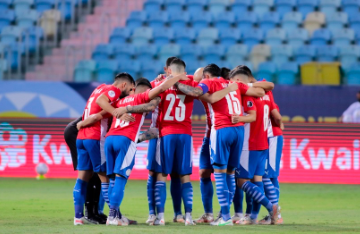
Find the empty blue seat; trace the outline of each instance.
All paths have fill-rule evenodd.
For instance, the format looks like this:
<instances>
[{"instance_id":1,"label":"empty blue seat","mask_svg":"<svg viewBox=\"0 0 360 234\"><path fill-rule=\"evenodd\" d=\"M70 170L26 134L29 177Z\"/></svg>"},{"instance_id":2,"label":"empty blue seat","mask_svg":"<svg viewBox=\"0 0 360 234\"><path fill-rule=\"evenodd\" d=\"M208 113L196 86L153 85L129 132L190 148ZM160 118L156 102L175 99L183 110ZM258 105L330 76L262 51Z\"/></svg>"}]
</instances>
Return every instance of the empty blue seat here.
<instances>
[{"instance_id":1,"label":"empty blue seat","mask_svg":"<svg viewBox=\"0 0 360 234\"><path fill-rule=\"evenodd\" d=\"M230 0L209 0L209 4L208 5L209 11L216 14L220 13L224 13L226 10L226 9L230 2Z\"/></svg>"},{"instance_id":2,"label":"empty blue seat","mask_svg":"<svg viewBox=\"0 0 360 234\"><path fill-rule=\"evenodd\" d=\"M335 46L327 45L325 46L321 46L317 47L317 61L322 62L331 62L335 61L339 54L339 49Z\"/></svg>"},{"instance_id":3,"label":"empty blue seat","mask_svg":"<svg viewBox=\"0 0 360 234\"><path fill-rule=\"evenodd\" d=\"M174 39L177 44L182 45L188 45L192 43L195 39L196 35L195 30L191 28L186 28L182 30L176 30L175 33Z\"/></svg>"},{"instance_id":4,"label":"empty blue seat","mask_svg":"<svg viewBox=\"0 0 360 234\"><path fill-rule=\"evenodd\" d=\"M144 4L144 10L149 13L159 12L164 1L162 0L147 0Z\"/></svg>"},{"instance_id":5,"label":"empty blue seat","mask_svg":"<svg viewBox=\"0 0 360 234\"><path fill-rule=\"evenodd\" d=\"M166 10L170 15L173 14L177 14L181 13L182 14L183 7L185 4L185 0L166 0L165 2Z\"/></svg>"},{"instance_id":6,"label":"empty blue seat","mask_svg":"<svg viewBox=\"0 0 360 234\"><path fill-rule=\"evenodd\" d=\"M173 38L174 37L174 33L173 29L169 28L159 28L153 31L153 40L156 45L162 45L170 43L170 42Z\"/></svg>"},{"instance_id":7,"label":"empty blue seat","mask_svg":"<svg viewBox=\"0 0 360 234\"><path fill-rule=\"evenodd\" d=\"M249 30L253 28L254 24L256 24L258 20L258 16L253 12L248 11L241 14L237 15L236 14L236 18L237 26L240 30L245 31Z\"/></svg>"},{"instance_id":8,"label":"empty blue seat","mask_svg":"<svg viewBox=\"0 0 360 234\"><path fill-rule=\"evenodd\" d=\"M98 44L95 49L92 53L92 59L97 62L109 60L112 55L113 55L114 51L114 49L112 45L108 44Z\"/></svg>"},{"instance_id":9,"label":"empty blue seat","mask_svg":"<svg viewBox=\"0 0 360 234\"><path fill-rule=\"evenodd\" d=\"M266 12L260 17L259 21L259 25L262 30L266 33L269 29L272 29L276 27L280 20L279 14L276 12Z\"/></svg>"},{"instance_id":10,"label":"empty blue seat","mask_svg":"<svg viewBox=\"0 0 360 234\"><path fill-rule=\"evenodd\" d=\"M224 28L220 29L220 43L225 46L230 46L237 43L241 38L241 32L239 29L235 28Z\"/></svg>"},{"instance_id":11,"label":"empty blue seat","mask_svg":"<svg viewBox=\"0 0 360 234\"><path fill-rule=\"evenodd\" d=\"M273 45L275 46L271 46L271 60L278 65L285 63L289 61L293 54L293 47L290 45Z\"/></svg>"},{"instance_id":12,"label":"empty blue seat","mask_svg":"<svg viewBox=\"0 0 360 234\"><path fill-rule=\"evenodd\" d=\"M331 34L330 30L323 28L324 29L319 29L314 31L312 36L310 40L311 44L314 45L324 45L328 44L328 43L331 39Z\"/></svg>"},{"instance_id":13,"label":"empty blue seat","mask_svg":"<svg viewBox=\"0 0 360 234\"><path fill-rule=\"evenodd\" d=\"M194 74L197 69L201 67L203 67L207 65L205 61L191 60L193 61L186 61L187 65L186 70L188 75L189 74Z\"/></svg>"},{"instance_id":14,"label":"empty blue seat","mask_svg":"<svg viewBox=\"0 0 360 234\"><path fill-rule=\"evenodd\" d=\"M221 63L221 61L222 63L221 58L213 57L204 57L204 60L203 61L207 64L217 64L217 65Z\"/></svg>"},{"instance_id":15,"label":"empty blue seat","mask_svg":"<svg viewBox=\"0 0 360 234\"><path fill-rule=\"evenodd\" d=\"M7 10L9 9L11 4L13 0L0 0L0 10Z\"/></svg>"},{"instance_id":16,"label":"empty blue seat","mask_svg":"<svg viewBox=\"0 0 360 234\"><path fill-rule=\"evenodd\" d=\"M313 12L315 11L315 7L319 6L318 5L318 0L298 0L297 5L297 10L304 16L306 16L308 13Z\"/></svg>"},{"instance_id":17,"label":"empty blue seat","mask_svg":"<svg viewBox=\"0 0 360 234\"><path fill-rule=\"evenodd\" d=\"M25 28L34 26L34 25L37 21L39 16L38 12L35 10L27 9L29 10L20 10L16 12L16 21L18 26Z\"/></svg>"},{"instance_id":18,"label":"empty blue seat","mask_svg":"<svg viewBox=\"0 0 360 234\"><path fill-rule=\"evenodd\" d=\"M219 37L219 33L217 28L205 28L200 31L198 36L197 39L197 44L201 46L209 46L213 44L217 41Z\"/></svg>"},{"instance_id":19,"label":"empty blue seat","mask_svg":"<svg viewBox=\"0 0 360 234\"><path fill-rule=\"evenodd\" d=\"M69 0L62 0L57 2L57 8L61 13L61 17L66 20L70 20L73 14L74 15L75 13L75 8L77 4L77 1Z\"/></svg>"},{"instance_id":20,"label":"empty blue seat","mask_svg":"<svg viewBox=\"0 0 360 234\"><path fill-rule=\"evenodd\" d=\"M346 84L349 85L360 85L360 64L358 63L354 63L356 64L353 64L347 68L345 69L346 77Z\"/></svg>"},{"instance_id":21,"label":"empty blue seat","mask_svg":"<svg viewBox=\"0 0 360 234\"><path fill-rule=\"evenodd\" d=\"M125 44L117 44L119 45L114 45L113 52L115 60L120 62L128 60L131 60L132 58L135 54L135 49L133 46Z\"/></svg>"},{"instance_id":22,"label":"empty blue seat","mask_svg":"<svg viewBox=\"0 0 360 234\"><path fill-rule=\"evenodd\" d=\"M286 85L294 85L297 83L298 65L297 63L289 62L287 63L285 63L279 66L277 73L277 84Z\"/></svg>"},{"instance_id":23,"label":"empty blue seat","mask_svg":"<svg viewBox=\"0 0 360 234\"><path fill-rule=\"evenodd\" d=\"M187 4L186 4L188 12L191 14L198 14L204 10L204 6L207 4L207 0L187 0Z\"/></svg>"},{"instance_id":24,"label":"empty blue seat","mask_svg":"<svg viewBox=\"0 0 360 234\"><path fill-rule=\"evenodd\" d=\"M260 16L269 11L270 11L270 9L274 4L274 0L254 0L253 3L253 11L259 15Z\"/></svg>"},{"instance_id":25,"label":"empty blue seat","mask_svg":"<svg viewBox=\"0 0 360 234\"><path fill-rule=\"evenodd\" d=\"M15 11L29 10L34 3L34 0L14 0L13 3Z\"/></svg>"},{"instance_id":26,"label":"empty blue seat","mask_svg":"<svg viewBox=\"0 0 360 234\"><path fill-rule=\"evenodd\" d=\"M190 14L187 12L183 12L180 14L170 14L169 17L169 22L171 26L174 30L182 30L187 27L187 25L190 20Z\"/></svg>"},{"instance_id":27,"label":"empty blue seat","mask_svg":"<svg viewBox=\"0 0 360 234\"><path fill-rule=\"evenodd\" d=\"M141 66L140 62L133 60L125 60L120 62L119 61L119 65L117 69L117 70L121 72L125 72L129 73L135 80L138 76L139 71L140 73ZM150 62L149 64L154 64Z\"/></svg>"},{"instance_id":28,"label":"empty blue seat","mask_svg":"<svg viewBox=\"0 0 360 234\"><path fill-rule=\"evenodd\" d=\"M196 30L200 30L204 28L207 28L212 21L212 14L208 12L202 12L204 13L199 12L196 14L192 14L191 19L193 28Z\"/></svg>"},{"instance_id":29,"label":"empty blue seat","mask_svg":"<svg viewBox=\"0 0 360 234\"><path fill-rule=\"evenodd\" d=\"M78 62L74 70L74 81L77 82L91 82L93 79L93 75L95 71L96 67L96 62L92 60L82 60Z\"/></svg>"},{"instance_id":30,"label":"empty blue seat","mask_svg":"<svg viewBox=\"0 0 360 234\"><path fill-rule=\"evenodd\" d=\"M9 9L5 9L7 10L0 10L0 29L1 31L4 27L8 26L14 21L15 17L14 11Z\"/></svg>"},{"instance_id":31,"label":"empty blue seat","mask_svg":"<svg viewBox=\"0 0 360 234\"><path fill-rule=\"evenodd\" d=\"M215 16L214 23L215 27L223 29L224 28L228 28L232 27L232 26L235 22L235 14L232 12L228 12L225 14L219 14Z\"/></svg>"},{"instance_id":32,"label":"empty blue seat","mask_svg":"<svg viewBox=\"0 0 360 234\"><path fill-rule=\"evenodd\" d=\"M132 29L140 27L142 27L144 22L147 20L147 13L143 11L132 11L128 19L127 18L126 24L127 28L131 28Z\"/></svg>"},{"instance_id":33,"label":"empty blue seat","mask_svg":"<svg viewBox=\"0 0 360 234\"><path fill-rule=\"evenodd\" d=\"M4 52L5 58L8 62L10 65L11 69L17 69L20 64L22 57L25 53L25 48L24 43L21 43L17 42L19 43L9 44L5 47L7 47Z\"/></svg>"},{"instance_id":34,"label":"empty blue seat","mask_svg":"<svg viewBox=\"0 0 360 234\"><path fill-rule=\"evenodd\" d=\"M340 61L342 64L342 66L346 65L348 66L350 65L358 62L358 59L360 55L360 50L359 46L355 45L349 45L345 46L340 46L340 53L339 55Z\"/></svg>"},{"instance_id":35,"label":"empty blue seat","mask_svg":"<svg viewBox=\"0 0 360 234\"><path fill-rule=\"evenodd\" d=\"M111 36L110 34L109 42L112 44L123 44L129 39L131 34L131 30L128 28L122 28L118 27L113 29Z\"/></svg>"},{"instance_id":36,"label":"empty blue seat","mask_svg":"<svg viewBox=\"0 0 360 234\"><path fill-rule=\"evenodd\" d=\"M1 43L6 44L12 44L16 42L21 35L23 30L21 27L15 26L8 26L4 28L3 28L1 32Z\"/></svg>"},{"instance_id":37,"label":"empty blue seat","mask_svg":"<svg viewBox=\"0 0 360 234\"><path fill-rule=\"evenodd\" d=\"M136 59L140 61L140 62L145 61L149 61L153 60L156 55L157 55L158 51L158 46L151 44L150 45L142 46L141 46L136 49Z\"/></svg>"},{"instance_id":38,"label":"empty blue seat","mask_svg":"<svg viewBox=\"0 0 360 234\"><path fill-rule=\"evenodd\" d=\"M180 55L183 60L187 61L198 60L202 53L202 48L197 45L191 44L193 45L185 45L181 47L181 55Z\"/></svg>"},{"instance_id":39,"label":"empty blue seat","mask_svg":"<svg viewBox=\"0 0 360 234\"><path fill-rule=\"evenodd\" d=\"M286 14L293 11L293 9L296 4L296 0L277 0L275 1L276 11L281 16L279 17L283 17Z\"/></svg>"},{"instance_id":40,"label":"empty blue seat","mask_svg":"<svg viewBox=\"0 0 360 234\"><path fill-rule=\"evenodd\" d=\"M312 61L314 58L316 54L316 49L314 46L310 45L305 45L301 46L296 49L295 48L294 55L295 61L300 64L301 64Z\"/></svg>"},{"instance_id":41,"label":"empty blue seat","mask_svg":"<svg viewBox=\"0 0 360 234\"><path fill-rule=\"evenodd\" d=\"M286 39L286 31L284 29L280 28L274 28L269 30L266 35L266 44L271 45L269 46L277 45L281 45Z\"/></svg>"},{"instance_id":42,"label":"empty blue seat","mask_svg":"<svg viewBox=\"0 0 360 234\"><path fill-rule=\"evenodd\" d=\"M235 0L232 5L232 11L237 14L241 14L248 11L250 6L252 5L252 0Z\"/></svg>"},{"instance_id":43,"label":"empty blue seat","mask_svg":"<svg viewBox=\"0 0 360 234\"><path fill-rule=\"evenodd\" d=\"M39 46L40 41L43 37L44 36L44 32L42 28L41 27L37 27L33 26L35 27L30 27L23 30L22 41L23 41L25 45L25 49L29 51L30 53L34 53Z\"/></svg>"},{"instance_id":44,"label":"empty blue seat","mask_svg":"<svg viewBox=\"0 0 360 234\"><path fill-rule=\"evenodd\" d=\"M53 7L55 3L55 0L35 0L35 6L36 10L40 13L43 13L44 11L51 10Z\"/></svg>"},{"instance_id":45,"label":"empty blue seat","mask_svg":"<svg viewBox=\"0 0 360 234\"><path fill-rule=\"evenodd\" d=\"M339 29L344 27L348 22L348 17L346 13L342 12L334 12L336 13L329 14L326 19L327 21L327 28L331 30Z\"/></svg>"},{"instance_id":46,"label":"empty blue seat","mask_svg":"<svg viewBox=\"0 0 360 234\"><path fill-rule=\"evenodd\" d=\"M249 48L252 48L254 45L259 44L260 44L261 40L263 40L264 35L262 30L257 28L253 28L247 31L243 35L243 43L247 45L248 45Z\"/></svg>"},{"instance_id":47,"label":"empty blue seat","mask_svg":"<svg viewBox=\"0 0 360 234\"><path fill-rule=\"evenodd\" d=\"M287 31L288 43L289 44L295 47L301 46L302 45L306 42L307 42L309 38L309 34L307 30L302 28L298 28L296 29L292 29Z\"/></svg>"},{"instance_id":48,"label":"empty blue seat","mask_svg":"<svg viewBox=\"0 0 360 234\"><path fill-rule=\"evenodd\" d=\"M155 12L151 14L149 14L148 20L147 22L150 27L155 28L163 28L168 20L168 14L165 12L161 11L159 12Z\"/></svg>"},{"instance_id":49,"label":"empty blue seat","mask_svg":"<svg viewBox=\"0 0 360 234\"><path fill-rule=\"evenodd\" d=\"M97 63L96 74L97 74L96 79L98 82L111 83L113 82L115 73L117 70L118 65L117 61L112 60L108 60L106 61L102 61Z\"/></svg>"},{"instance_id":50,"label":"empty blue seat","mask_svg":"<svg viewBox=\"0 0 360 234\"><path fill-rule=\"evenodd\" d=\"M164 44L161 48L160 46L160 50L158 54L160 62L164 62L163 63L167 60L167 58L174 56L176 57L180 55L180 49L181 49L180 45L176 44L169 44L165 45Z\"/></svg>"},{"instance_id":51,"label":"empty blue seat","mask_svg":"<svg viewBox=\"0 0 360 234\"><path fill-rule=\"evenodd\" d=\"M359 14L360 1L358 0L343 0L342 3L342 10L347 13L350 18Z\"/></svg>"},{"instance_id":52,"label":"empty blue seat","mask_svg":"<svg viewBox=\"0 0 360 234\"><path fill-rule=\"evenodd\" d=\"M351 28L357 32L360 32L360 14L355 14L357 15L352 15L354 16L350 17L349 22Z\"/></svg>"},{"instance_id":53,"label":"empty blue seat","mask_svg":"<svg viewBox=\"0 0 360 234\"><path fill-rule=\"evenodd\" d=\"M227 49L227 51L225 55L226 61L227 61L233 64L231 65L238 64L244 60L248 56L249 52L249 47L243 44L236 44L231 46Z\"/></svg>"},{"instance_id":54,"label":"empty blue seat","mask_svg":"<svg viewBox=\"0 0 360 234\"><path fill-rule=\"evenodd\" d=\"M319 4L319 8L321 12L322 12L327 16L328 16L336 12L338 7L340 7L341 3L341 0L320 0Z\"/></svg>"},{"instance_id":55,"label":"empty blue seat","mask_svg":"<svg viewBox=\"0 0 360 234\"><path fill-rule=\"evenodd\" d=\"M154 80L159 74L163 72L163 71L159 69L163 67L163 64L159 61L154 60L154 61L147 63L142 64L141 70L141 74L143 78L144 77L150 80Z\"/></svg>"},{"instance_id":56,"label":"empty blue seat","mask_svg":"<svg viewBox=\"0 0 360 234\"><path fill-rule=\"evenodd\" d=\"M269 62L262 62L264 63L260 63L258 67L258 71L256 73L256 78L259 80L265 79L266 80L272 82L274 81L274 75L275 75L277 70L277 66L275 63Z\"/></svg>"},{"instance_id":57,"label":"empty blue seat","mask_svg":"<svg viewBox=\"0 0 360 234\"><path fill-rule=\"evenodd\" d=\"M221 60L221 58L225 53L225 47L222 45L217 44L208 47L204 47L203 52L203 57L205 61L216 61Z\"/></svg>"},{"instance_id":58,"label":"empty blue seat","mask_svg":"<svg viewBox=\"0 0 360 234\"><path fill-rule=\"evenodd\" d=\"M132 37L132 43L135 45L143 45L148 43L152 38L152 34L153 32L151 28L147 27L145 27L135 28Z\"/></svg>"},{"instance_id":59,"label":"empty blue seat","mask_svg":"<svg viewBox=\"0 0 360 234\"><path fill-rule=\"evenodd\" d=\"M355 38L355 33L353 29L345 28L340 28L342 29L337 29L333 31L333 44L338 46L347 45L351 44L354 40Z\"/></svg>"},{"instance_id":60,"label":"empty blue seat","mask_svg":"<svg viewBox=\"0 0 360 234\"><path fill-rule=\"evenodd\" d=\"M289 12L285 14L282 21L282 28L286 30L290 30L298 28L298 26L302 23L303 19L303 17L301 13L299 12Z\"/></svg>"}]
</instances>

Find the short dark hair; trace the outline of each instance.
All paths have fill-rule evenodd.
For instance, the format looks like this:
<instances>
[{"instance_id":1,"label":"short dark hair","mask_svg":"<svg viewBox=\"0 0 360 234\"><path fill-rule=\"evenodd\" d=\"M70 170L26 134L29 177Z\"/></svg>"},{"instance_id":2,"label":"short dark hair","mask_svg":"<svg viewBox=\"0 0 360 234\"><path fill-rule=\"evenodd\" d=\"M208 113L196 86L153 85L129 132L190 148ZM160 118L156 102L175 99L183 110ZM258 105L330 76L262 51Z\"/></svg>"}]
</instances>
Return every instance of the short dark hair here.
<instances>
[{"instance_id":1,"label":"short dark hair","mask_svg":"<svg viewBox=\"0 0 360 234\"><path fill-rule=\"evenodd\" d=\"M131 83L131 84L135 84L135 82L133 78L129 73L123 72L124 73L120 73L116 75L114 80L116 81L125 80Z\"/></svg>"},{"instance_id":2,"label":"short dark hair","mask_svg":"<svg viewBox=\"0 0 360 234\"><path fill-rule=\"evenodd\" d=\"M136 82L135 87L142 86L146 86L150 88L151 90L152 86L149 80L145 78L140 78L136 80Z\"/></svg>"},{"instance_id":3,"label":"short dark hair","mask_svg":"<svg viewBox=\"0 0 360 234\"><path fill-rule=\"evenodd\" d=\"M236 76L237 75L243 75L250 76L248 72L249 71L247 71L244 69L238 67L234 68L234 69L230 71L229 76L229 78L232 78Z\"/></svg>"},{"instance_id":4,"label":"short dark hair","mask_svg":"<svg viewBox=\"0 0 360 234\"><path fill-rule=\"evenodd\" d=\"M240 65L235 68L236 69L240 69L245 71L249 77L253 77L252 71L245 65Z\"/></svg>"},{"instance_id":5,"label":"short dark hair","mask_svg":"<svg viewBox=\"0 0 360 234\"><path fill-rule=\"evenodd\" d=\"M211 74L212 76L217 77L221 76L221 70L217 65L212 63L213 64L208 64L208 65L204 67L203 73L205 73L206 72Z\"/></svg>"},{"instance_id":6,"label":"short dark hair","mask_svg":"<svg viewBox=\"0 0 360 234\"><path fill-rule=\"evenodd\" d=\"M174 58L170 64L170 66L174 64L176 65L183 66L185 68L186 68L186 64L185 63L182 59L176 58L175 59Z\"/></svg>"},{"instance_id":7,"label":"short dark hair","mask_svg":"<svg viewBox=\"0 0 360 234\"><path fill-rule=\"evenodd\" d=\"M166 67L169 67L171 64L173 60L178 59L177 57L169 57L166 61Z\"/></svg>"},{"instance_id":8,"label":"short dark hair","mask_svg":"<svg viewBox=\"0 0 360 234\"><path fill-rule=\"evenodd\" d=\"M222 67L221 70L221 77L222 77L227 80L229 79L229 74L231 70L230 69L226 67Z\"/></svg>"}]
</instances>

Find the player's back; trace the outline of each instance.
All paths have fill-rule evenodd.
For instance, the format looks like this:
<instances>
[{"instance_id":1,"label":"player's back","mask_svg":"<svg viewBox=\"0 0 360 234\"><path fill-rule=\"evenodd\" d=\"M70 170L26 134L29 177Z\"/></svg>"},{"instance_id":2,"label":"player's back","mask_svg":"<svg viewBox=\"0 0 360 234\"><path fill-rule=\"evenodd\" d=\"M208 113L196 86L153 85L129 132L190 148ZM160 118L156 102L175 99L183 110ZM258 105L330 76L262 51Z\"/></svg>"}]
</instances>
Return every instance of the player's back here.
<instances>
[{"instance_id":1,"label":"player's back","mask_svg":"<svg viewBox=\"0 0 360 234\"><path fill-rule=\"evenodd\" d=\"M283 133L280 127L276 123L273 116L271 114L270 117L270 124L268 128L268 137L278 136L283 135ZM269 92L270 99L273 100L274 108L275 108L280 112L278 105L275 103L272 92Z\"/></svg>"}]
</instances>

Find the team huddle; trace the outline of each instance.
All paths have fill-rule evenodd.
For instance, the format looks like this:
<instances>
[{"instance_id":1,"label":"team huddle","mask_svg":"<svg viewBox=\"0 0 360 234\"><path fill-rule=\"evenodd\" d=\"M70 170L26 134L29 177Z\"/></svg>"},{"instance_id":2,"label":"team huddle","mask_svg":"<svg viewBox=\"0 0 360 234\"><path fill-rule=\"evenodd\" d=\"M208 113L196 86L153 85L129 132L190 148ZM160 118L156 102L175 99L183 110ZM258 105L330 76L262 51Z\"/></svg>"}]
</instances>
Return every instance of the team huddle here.
<instances>
[{"instance_id":1,"label":"team huddle","mask_svg":"<svg viewBox=\"0 0 360 234\"><path fill-rule=\"evenodd\" d=\"M174 222L181 222L187 226L199 223L208 223L215 226L265 224L282 224L279 203L279 185L278 180L283 141L282 134L283 125L278 107L275 103L271 90L275 87L273 83L265 81L256 81L248 67L239 66L232 70L211 64L197 70L194 75L187 75L185 62L175 57L166 60L165 75L159 75L152 83L143 77L135 81L128 73L121 73L116 76L113 85L102 84L95 89L88 100L81 121L76 125L79 130L76 144L78 156L78 177L73 191L75 211L74 226L88 223L83 213L87 183L95 171L101 180L102 197L110 208L106 225L126 226L134 222L121 215L120 209L124 194L125 186L135 163L136 144L149 139L147 195L149 207L149 216L145 223L152 225L165 225L166 180L169 174L171 178L170 188L174 210ZM207 126L200 155L200 190L205 214L196 220L192 218L193 196L193 188L190 179L192 172L192 158L193 150L191 117L195 99L199 99L203 104L207 115ZM210 177L213 172L215 180L216 193L221 210L215 217L213 210L213 184ZM149 130L140 134L145 115L152 111L152 122ZM258 222L258 216L261 206L265 207L269 214ZM246 199L246 212L243 211L244 191ZM234 205L235 214L230 216L230 207ZM182 203L185 209L185 215L182 214Z\"/></svg>"}]
</instances>

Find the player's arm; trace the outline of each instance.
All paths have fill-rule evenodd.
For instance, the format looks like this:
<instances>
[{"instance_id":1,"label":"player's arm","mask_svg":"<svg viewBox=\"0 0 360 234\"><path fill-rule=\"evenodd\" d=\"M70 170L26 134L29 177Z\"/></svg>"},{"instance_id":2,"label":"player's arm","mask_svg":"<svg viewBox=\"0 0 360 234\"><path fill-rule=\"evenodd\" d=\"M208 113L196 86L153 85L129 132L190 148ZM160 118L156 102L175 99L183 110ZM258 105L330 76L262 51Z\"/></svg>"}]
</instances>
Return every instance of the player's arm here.
<instances>
[{"instance_id":1,"label":"player's arm","mask_svg":"<svg viewBox=\"0 0 360 234\"><path fill-rule=\"evenodd\" d=\"M250 123L256 121L256 111L254 110L250 110L246 113L248 114L245 116L232 115L232 123L235 124L241 122L246 123Z\"/></svg>"},{"instance_id":2,"label":"player's arm","mask_svg":"<svg viewBox=\"0 0 360 234\"><path fill-rule=\"evenodd\" d=\"M196 97L202 96L204 94L203 89L196 87L189 86L178 82L178 83L175 84L175 87L183 93L189 96Z\"/></svg>"},{"instance_id":3,"label":"player's arm","mask_svg":"<svg viewBox=\"0 0 360 234\"><path fill-rule=\"evenodd\" d=\"M158 138L159 134L159 130L156 128L151 128L139 135L138 142L136 143L144 142L142 141L150 140L156 138Z\"/></svg>"},{"instance_id":4,"label":"player's arm","mask_svg":"<svg viewBox=\"0 0 360 234\"><path fill-rule=\"evenodd\" d=\"M249 87L245 94L245 95L255 97L263 97L265 94L265 90L263 88L255 87Z\"/></svg>"},{"instance_id":5,"label":"player's arm","mask_svg":"<svg viewBox=\"0 0 360 234\"><path fill-rule=\"evenodd\" d=\"M102 94L97 98L96 102L102 109L109 113L113 115L116 114L113 112L117 109L115 108L110 104L110 99L104 94Z\"/></svg>"},{"instance_id":6,"label":"player's arm","mask_svg":"<svg viewBox=\"0 0 360 234\"><path fill-rule=\"evenodd\" d=\"M77 123L77 129L79 130L84 127L92 125L97 122L104 118L104 116L108 113L104 110L100 112L95 114L90 115L89 117L84 120Z\"/></svg>"},{"instance_id":7,"label":"player's arm","mask_svg":"<svg viewBox=\"0 0 360 234\"><path fill-rule=\"evenodd\" d=\"M148 103L143 104L134 106L126 106L125 109L126 113L139 113L150 112L154 111L156 107L157 107L161 100L161 98L160 97L156 97Z\"/></svg>"},{"instance_id":8,"label":"player's arm","mask_svg":"<svg viewBox=\"0 0 360 234\"><path fill-rule=\"evenodd\" d=\"M209 103L212 104L216 102L217 102L223 98L229 93L238 89L238 84L234 83L230 84L225 88L212 94L206 93L201 96L200 97L199 99L201 100Z\"/></svg>"},{"instance_id":9,"label":"player's arm","mask_svg":"<svg viewBox=\"0 0 360 234\"><path fill-rule=\"evenodd\" d=\"M284 129L284 125L282 121L282 117L280 113L277 109L273 109L271 112L271 115L277 126L279 126L282 130Z\"/></svg>"},{"instance_id":10,"label":"player's arm","mask_svg":"<svg viewBox=\"0 0 360 234\"><path fill-rule=\"evenodd\" d=\"M171 87L180 80L184 80L189 79L185 76L187 75L179 75L177 76L171 76L167 77L165 81L160 85L154 88L149 91L149 99L153 99L157 97L157 96L163 92L164 92Z\"/></svg>"},{"instance_id":11,"label":"player's arm","mask_svg":"<svg viewBox=\"0 0 360 234\"><path fill-rule=\"evenodd\" d=\"M275 85L274 84L274 83L266 81L260 81L262 82L258 82L252 83L252 87L259 88L261 88L265 90L265 91L269 91L273 90Z\"/></svg>"}]
</instances>

